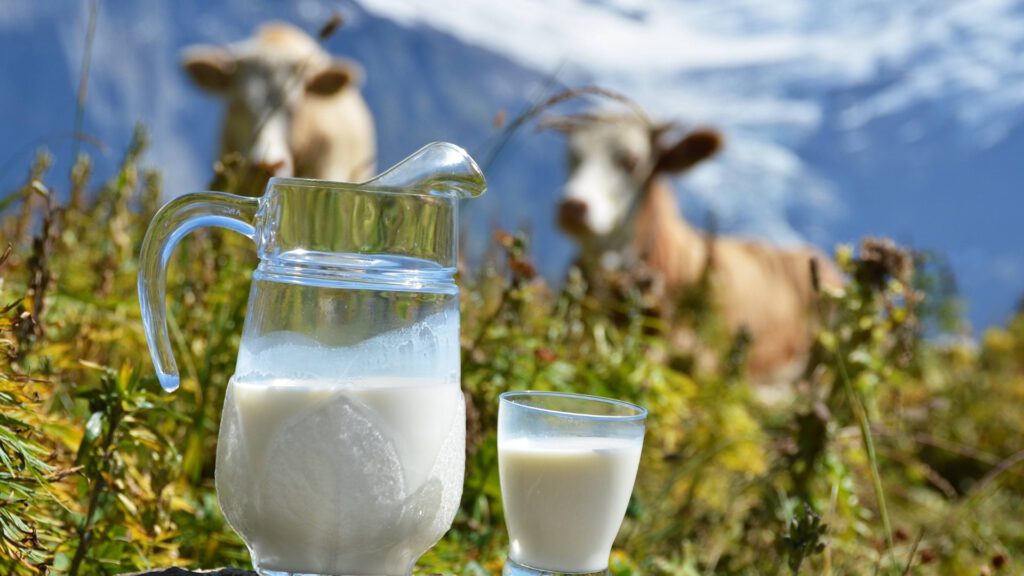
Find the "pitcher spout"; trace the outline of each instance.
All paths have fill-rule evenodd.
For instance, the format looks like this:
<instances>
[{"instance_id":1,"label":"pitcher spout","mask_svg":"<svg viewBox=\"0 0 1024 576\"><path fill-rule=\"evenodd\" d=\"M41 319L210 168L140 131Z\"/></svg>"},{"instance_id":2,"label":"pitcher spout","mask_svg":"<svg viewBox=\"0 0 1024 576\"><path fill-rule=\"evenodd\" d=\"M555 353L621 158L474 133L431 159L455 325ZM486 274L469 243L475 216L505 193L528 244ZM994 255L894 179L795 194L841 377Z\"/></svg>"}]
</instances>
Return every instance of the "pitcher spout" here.
<instances>
[{"instance_id":1,"label":"pitcher spout","mask_svg":"<svg viewBox=\"0 0 1024 576\"><path fill-rule=\"evenodd\" d=\"M479 196L486 191L487 185L482 170L464 149L454 144L443 142L433 142L420 149L385 172L362 184L373 187L399 188L414 193L448 196L458 198L470 198Z\"/></svg>"}]
</instances>

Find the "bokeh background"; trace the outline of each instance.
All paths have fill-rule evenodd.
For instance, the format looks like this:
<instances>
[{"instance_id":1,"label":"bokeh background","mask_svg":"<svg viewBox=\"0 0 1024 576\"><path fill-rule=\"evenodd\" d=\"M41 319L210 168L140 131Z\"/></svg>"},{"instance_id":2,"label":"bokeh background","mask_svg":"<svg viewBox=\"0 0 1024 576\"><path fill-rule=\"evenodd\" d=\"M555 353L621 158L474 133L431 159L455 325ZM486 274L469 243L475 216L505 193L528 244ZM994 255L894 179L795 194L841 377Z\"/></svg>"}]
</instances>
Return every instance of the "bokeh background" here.
<instances>
[{"instance_id":1,"label":"bokeh background","mask_svg":"<svg viewBox=\"0 0 1024 576\"><path fill-rule=\"evenodd\" d=\"M240 235L198 232L183 240L168 263L168 320L183 380L174 395L161 391L149 360L137 294L139 246L158 207L172 197L209 186L254 195L261 169L226 158L214 175L221 104L190 85L178 64L185 46L237 42L267 20L286 20L314 34L340 12L346 23L325 41L329 51L357 60L367 72L363 92L376 119L381 169L432 140L453 140L484 162L492 190L464 211L466 265L460 270L461 384L467 403L466 472L461 504L447 536L418 560L414 574L500 574L509 547L497 461L497 397L508 390L540 389L615 397L649 408L640 472L608 566L612 576L673 576L766 574L999 576L1021 573L1024 544L1024 307L1014 311L1024 290L1024 201L1018 191L1024 133L1024 0L519 0L514 2L266 0L0 0L0 319L0 572L16 576L109 576L167 567L251 566L248 550L222 516L214 484L220 412L236 361L256 254ZM575 249L552 222L567 168L561 136L513 120L557 92L595 85L628 95L658 119L718 127L727 137L727 150L672 183L690 222L779 244L811 243L833 254L848 283L808 293L820 319L803 371L777 389L750 374L751 333L732 329L713 274L704 275L668 300L659 298L657 276L638 267L595 280L569 266ZM573 112L588 104L579 98L547 112Z\"/></svg>"},{"instance_id":2,"label":"bokeh background","mask_svg":"<svg viewBox=\"0 0 1024 576\"><path fill-rule=\"evenodd\" d=\"M347 17L343 29L326 42L328 50L357 59L367 71L364 92L379 128L379 166L386 167L431 140L451 140L481 155L494 147L494 116L503 109L511 117L560 87L597 84L628 94L658 118L719 126L729 138L727 152L675 184L687 215L698 226L714 218L719 229L783 243L810 242L827 249L869 235L882 235L945 256L974 331L1006 321L1024 289L1024 200L1020 186L1024 132L1024 3L1008 0L694 0L525 0L516 2L379 0L361 2L241 0L219 2L102 0L99 7L82 129L93 138L81 145L94 156L100 179L114 171L137 123L145 124L153 138L146 162L163 170L167 195L202 189L210 180L221 104L189 85L179 66L180 51L189 44L230 42L247 37L260 22L279 18L314 32L338 9ZM69 170L78 86L91 3L67 0L4 0L0 5L0 67L6 75L0 91L0 189L18 187L37 148L46 147L56 152L58 173ZM574 251L553 225L554 206L565 174L560 138L528 129L514 136L489 169L491 193L467 211L471 252L480 252L494 227L530 229L544 275L558 281Z\"/></svg>"}]
</instances>

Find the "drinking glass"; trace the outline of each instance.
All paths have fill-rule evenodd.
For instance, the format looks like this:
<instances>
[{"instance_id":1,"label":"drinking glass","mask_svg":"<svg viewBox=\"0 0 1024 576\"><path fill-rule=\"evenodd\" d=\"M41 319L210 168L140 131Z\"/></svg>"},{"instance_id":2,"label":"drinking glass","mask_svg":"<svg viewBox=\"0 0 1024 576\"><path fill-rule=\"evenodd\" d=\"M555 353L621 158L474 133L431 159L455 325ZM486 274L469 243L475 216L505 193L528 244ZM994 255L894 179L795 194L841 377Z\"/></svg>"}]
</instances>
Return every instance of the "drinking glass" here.
<instances>
[{"instance_id":1,"label":"drinking glass","mask_svg":"<svg viewBox=\"0 0 1024 576\"><path fill-rule=\"evenodd\" d=\"M641 455L647 412L644 408L623 401L583 395L548 392L523 391L503 393L500 398L498 422L498 446L500 482L510 547L503 574L507 576L543 576L569 574L606 575L609 555L629 502Z\"/></svg>"}]
</instances>

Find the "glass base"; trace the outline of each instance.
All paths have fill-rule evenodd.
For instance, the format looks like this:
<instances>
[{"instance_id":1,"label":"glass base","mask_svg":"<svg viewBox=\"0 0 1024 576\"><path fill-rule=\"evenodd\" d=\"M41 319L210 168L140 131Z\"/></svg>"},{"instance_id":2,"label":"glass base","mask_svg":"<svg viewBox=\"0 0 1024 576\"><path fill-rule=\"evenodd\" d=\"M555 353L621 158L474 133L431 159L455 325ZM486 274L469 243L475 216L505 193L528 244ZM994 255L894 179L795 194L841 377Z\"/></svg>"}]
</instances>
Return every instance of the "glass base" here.
<instances>
[{"instance_id":1,"label":"glass base","mask_svg":"<svg viewBox=\"0 0 1024 576\"><path fill-rule=\"evenodd\" d=\"M607 569L595 572L556 572L532 568L520 564L507 558L502 573L503 576L607 576L609 573Z\"/></svg>"}]
</instances>

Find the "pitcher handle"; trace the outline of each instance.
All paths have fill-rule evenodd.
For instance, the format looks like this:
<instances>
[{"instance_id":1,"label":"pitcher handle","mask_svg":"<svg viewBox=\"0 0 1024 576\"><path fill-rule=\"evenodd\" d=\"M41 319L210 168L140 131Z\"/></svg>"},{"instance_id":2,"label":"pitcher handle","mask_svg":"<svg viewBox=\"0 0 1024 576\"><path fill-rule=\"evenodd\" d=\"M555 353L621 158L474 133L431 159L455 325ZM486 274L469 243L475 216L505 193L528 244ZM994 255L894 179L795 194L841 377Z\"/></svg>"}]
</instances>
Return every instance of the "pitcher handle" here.
<instances>
[{"instance_id":1,"label":"pitcher handle","mask_svg":"<svg viewBox=\"0 0 1024 576\"><path fill-rule=\"evenodd\" d=\"M236 231L254 240L256 232L256 218L260 205L259 199L218 192L199 192L181 196L165 204L152 219L142 244L139 260L138 290L144 330L157 375L162 386L168 392L176 390L180 382L179 372L174 358L166 323L166 266L178 241L193 230L204 227L218 227Z\"/></svg>"}]
</instances>

